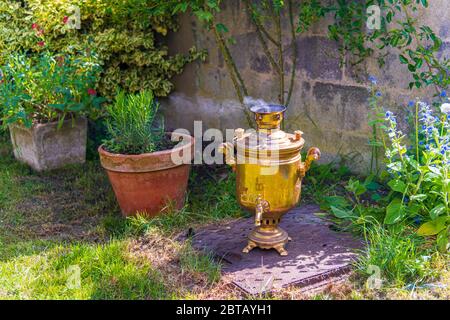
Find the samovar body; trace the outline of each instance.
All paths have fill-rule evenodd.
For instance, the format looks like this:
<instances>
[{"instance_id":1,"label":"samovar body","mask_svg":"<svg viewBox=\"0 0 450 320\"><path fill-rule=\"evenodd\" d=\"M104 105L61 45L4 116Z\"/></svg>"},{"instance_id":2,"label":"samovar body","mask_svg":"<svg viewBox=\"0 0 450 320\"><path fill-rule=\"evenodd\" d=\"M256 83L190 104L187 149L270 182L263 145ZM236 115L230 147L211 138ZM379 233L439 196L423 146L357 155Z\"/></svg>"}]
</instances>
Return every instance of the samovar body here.
<instances>
[{"instance_id":1,"label":"samovar body","mask_svg":"<svg viewBox=\"0 0 450 320\"><path fill-rule=\"evenodd\" d=\"M231 165L236 172L236 188L238 203L245 209L255 214L255 229L248 235L248 244L242 251L247 254L251 249L258 247L265 249L275 249L282 255L288 255L284 245L290 240L288 233L278 226L283 215L298 204L301 194L302 179L309 168L312 161L320 158L320 151L316 148L311 148L308 153L305 162L302 162L301 153L304 143L301 131L297 131L293 134L286 133L279 128L283 118L285 107L278 105L270 105L262 107L253 106L250 110L254 113L257 126L257 131L248 130L246 133L243 129L236 129L233 143L228 142L222 145L220 150L225 154L227 163Z\"/></svg>"}]
</instances>

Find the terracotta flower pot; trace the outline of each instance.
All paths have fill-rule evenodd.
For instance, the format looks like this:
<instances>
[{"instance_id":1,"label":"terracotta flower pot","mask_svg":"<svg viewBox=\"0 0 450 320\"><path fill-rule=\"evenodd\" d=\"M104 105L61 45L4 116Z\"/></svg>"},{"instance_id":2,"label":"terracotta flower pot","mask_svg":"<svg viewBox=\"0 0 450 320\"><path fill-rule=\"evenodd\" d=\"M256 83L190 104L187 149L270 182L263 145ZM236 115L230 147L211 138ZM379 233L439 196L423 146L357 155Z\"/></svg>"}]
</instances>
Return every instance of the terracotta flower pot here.
<instances>
[{"instance_id":1,"label":"terracotta flower pot","mask_svg":"<svg viewBox=\"0 0 450 320\"><path fill-rule=\"evenodd\" d=\"M177 134L183 141L182 145L177 145L173 149L138 155L132 155L114 154L107 151L101 145L98 150L102 166L106 169L108 176L124 216L133 216L139 213L152 217L169 208L181 209L184 203L190 168L190 162L194 155L194 138L188 135L181 134ZM171 156L172 152L184 158L183 163L174 163Z\"/></svg>"}]
</instances>

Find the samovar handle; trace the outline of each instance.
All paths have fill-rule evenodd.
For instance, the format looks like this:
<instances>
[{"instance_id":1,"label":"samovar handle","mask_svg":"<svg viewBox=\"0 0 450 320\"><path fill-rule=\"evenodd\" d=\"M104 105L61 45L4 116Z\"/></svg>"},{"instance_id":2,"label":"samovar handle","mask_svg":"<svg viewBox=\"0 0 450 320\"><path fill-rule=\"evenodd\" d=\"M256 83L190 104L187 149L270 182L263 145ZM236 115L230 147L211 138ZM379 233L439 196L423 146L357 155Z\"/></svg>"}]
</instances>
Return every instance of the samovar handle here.
<instances>
[{"instance_id":1,"label":"samovar handle","mask_svg":"<svg viewBox=\"0 0 450 320\"><path fill-rule=\"evenodd\" d=\"M320 159L321 153L319 149L315 147L311 147L308 151L305 162L303 163L301 162L298 169L298 173L300 178L303 178L308 170L309 170L312 162Z\"/></svg>"},{"instance_id":2,"label":"samovar handle","mask_svg":"<svg viewBox=\"0 0 450 320\"><path fill-rule=\"evenodd\" d=\"M234 155L234 146L233 144L229 142L226 142L219 145L218 152L224 154L226 164L230 165L231 166L233 171L235 171L236 163L236 161Z\"/></svg>"}]
</instances>

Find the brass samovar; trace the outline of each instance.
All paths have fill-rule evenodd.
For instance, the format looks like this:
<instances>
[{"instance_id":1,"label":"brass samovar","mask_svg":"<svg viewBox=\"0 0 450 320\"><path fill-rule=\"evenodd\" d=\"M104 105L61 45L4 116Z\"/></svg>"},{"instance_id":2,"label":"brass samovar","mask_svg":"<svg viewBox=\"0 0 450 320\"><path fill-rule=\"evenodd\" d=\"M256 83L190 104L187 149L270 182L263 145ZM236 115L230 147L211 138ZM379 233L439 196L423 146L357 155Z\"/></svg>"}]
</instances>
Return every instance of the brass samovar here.
<instances>
[{"instance_id":1,"label":"brass samovar","mask_svg":"<svg viewBox=\"0 0 450 320\"><path fill-rule=\"evenodd\" d=\"M312 161L320 159L320 152L318 148L310 148L304 163L301 158L301 150L305 144L301 131L296 131L292 134L286 133L280 129L286 107L279 105L268 105L264 106L254 106L250 108L254 115L257 126L257 131L252 130L236 129L234 135L233 142L227 142L222 144L219 149L225 156L226 161L236 172L236 189L238 201L243 208L255 213L255 227L248 237L248 244L243 250L244 254L256 247L264 249L276 249L280 255L284 256L288 254L284 246L290 239L286 231L279 227L281 217L298 203L300 198L302 180L309 169Z\"/></svg>"}]
</instances>

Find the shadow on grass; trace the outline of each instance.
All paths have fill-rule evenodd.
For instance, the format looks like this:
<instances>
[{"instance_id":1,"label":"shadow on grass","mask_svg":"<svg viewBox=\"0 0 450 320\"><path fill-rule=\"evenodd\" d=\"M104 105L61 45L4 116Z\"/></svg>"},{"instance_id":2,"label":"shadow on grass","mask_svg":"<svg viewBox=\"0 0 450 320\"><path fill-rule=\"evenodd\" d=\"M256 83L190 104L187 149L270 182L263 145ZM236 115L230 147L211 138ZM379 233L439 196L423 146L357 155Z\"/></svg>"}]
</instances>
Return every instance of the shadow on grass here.
<instances>
[{"instance_id":1,"label":"shadow on grass","mask_svg":"<svg viewBox=\"0 0 450 320\"><path fill-rule=\"evenodd\" d=\"M12 154L1 155L0 163L0 298L25 299L157 299L178 297L176 283L167 288L166 283L174 274L197 274L211 281L217 281L221 268L208 257L187 249L175 253L176 269L163 272L152 267L149 259L138 259L131 255L127 246L130 241L145 235L152 228L156 228L166 235L198 224L242 215L234 196L234 177L230 177L227 170L217 176L194 168L190 182L190 189L186 206L183 210L166 214L154 219L123 219L106 175L97 161L89 161L84 165L69 166L62 169L44 173L35 173L26 166L15 161ZM79 287L72 288L68 286L73 266L79 267L81 283Z\"/></svg>"}]
</instances>

